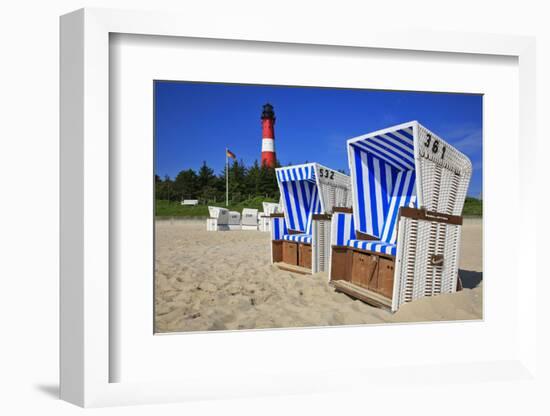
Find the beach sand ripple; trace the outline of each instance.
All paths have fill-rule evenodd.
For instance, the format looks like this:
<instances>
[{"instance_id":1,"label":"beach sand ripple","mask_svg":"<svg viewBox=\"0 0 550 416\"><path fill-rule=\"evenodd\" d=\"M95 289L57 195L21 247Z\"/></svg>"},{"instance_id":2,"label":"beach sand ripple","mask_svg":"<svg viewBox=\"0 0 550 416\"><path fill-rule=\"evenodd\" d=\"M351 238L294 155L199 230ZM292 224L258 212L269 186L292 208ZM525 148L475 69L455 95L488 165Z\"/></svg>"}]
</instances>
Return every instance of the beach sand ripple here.
<instances>
[{"instance_id":1,"label":"beach sand ripple","mask_svg":"<svg viewBox=\"0 0 550 416\"><path fill-rule=\"evenodd\" d=\"M362 324L374 324L388 322L418 322L440 320L468 320L482 318L482 303L481 220L467 220L463 228L461 266L465 289L458 293L422 299L402 306L395 315L336 292L328 284L327 273L305 276L283 271L270 264L270 234L255 231L206 232L205 221L175 220L156 220L155 319L156 332L223 330Z\"/></svg>"}]
</instances>

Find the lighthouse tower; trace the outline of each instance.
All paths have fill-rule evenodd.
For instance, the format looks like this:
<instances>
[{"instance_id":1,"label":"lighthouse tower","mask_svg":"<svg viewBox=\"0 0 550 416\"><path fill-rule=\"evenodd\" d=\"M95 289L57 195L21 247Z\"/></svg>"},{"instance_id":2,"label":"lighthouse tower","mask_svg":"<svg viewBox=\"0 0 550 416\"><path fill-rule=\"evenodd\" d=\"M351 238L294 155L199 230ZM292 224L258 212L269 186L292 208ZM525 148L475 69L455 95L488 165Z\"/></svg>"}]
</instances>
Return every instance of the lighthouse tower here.
<instances>
[{"instance_id":1,"label":"lighthouse tower","mask_svg":"<svg viewBox=\"0 0 550 416\"><path fill-rule=\"evenodd\" d=\"M276 159L274 143L274 137L275 139L274 131L275 117L272 105L268 103L263 106L263 110L261 118L262 128L262 145L261 164L274 169L276 163Z\"/></svg>"}]
</instances>

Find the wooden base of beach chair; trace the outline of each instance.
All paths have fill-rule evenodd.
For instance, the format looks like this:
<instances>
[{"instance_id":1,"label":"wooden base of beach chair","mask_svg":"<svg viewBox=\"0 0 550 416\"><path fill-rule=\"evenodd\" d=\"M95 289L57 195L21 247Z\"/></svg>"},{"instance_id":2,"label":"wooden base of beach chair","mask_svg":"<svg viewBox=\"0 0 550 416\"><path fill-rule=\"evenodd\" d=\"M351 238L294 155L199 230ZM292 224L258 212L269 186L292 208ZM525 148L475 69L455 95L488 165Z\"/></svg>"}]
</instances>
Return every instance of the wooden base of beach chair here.
<instances>
[{"instance_id":1,"label":"wooden base of beach chair","mask_svg":"<svg viewBox=\"0 0 550 416\"><path fill-rule=\"evenodd\" d=\"M277 263L282 261L283 259L283 241L281 240L272 240L272 263Z\"/></svg>"},{"instance_id":2,"label":"wooden base of beach chair","mask_svg":"<svg viewBox=\"0 0 550 416\"><path fill-rule=\"evenodd\" d=\"M351 282L359 286L391 299L393 292L394 268L394 260L392 259L383 257L373 253L362 252L353 250L352 253Z\"/></svg>"},{"instance_id":3,"label":"wooden base of beach chair","mask_svg":"<svg viewBox=\"0 0 550 416\"><path fill-rule=\"evenodd\" d=\"M298 266L298 243L289 241L283 241L282 248L282 262L294 266Z\"/></svg>"},{"instance_id":4,"label":"wooden base of beach chair","mask_svg":"<svg viewBox=\"0 0 550 416\"><path fill-rule=\"evenodd\" d=\"M344 293L352 297L374 306L389 310L391 310L392 303L390 299L380 294L364 288L350 282L342 280L334 280L330 282L332 284L336 291Z\"/></svg>"},{"instance_id":5,"label":"wooden base of beach chair","mask_svg":"<svg viewBox=\"0 0 550 416\"><path fill-rule=\"evenodd\" d=\"M311 275L312 273L311 268L306 268L294 265L292 265L282 262L274 263L279 269L296 273L304 275Z\"/></svg>"},{"instance_id":6,"label":"wooden base of beach chair","mask_svg":"<svg viewBox=\"0 0 550 416\"><path fill-rule=\"evenodd\" d=\"M394 273L395 260L392 256L382 255L378 253L347 247L340 247L334 246L332 251L331 278L331 283L339 282L339 287L349 295L364 301L378 306L385 302L391 306L391 300L393 295ZM365 300L372 296L374 300L371 301ZM381 298L386 300L381 302Z\"/></svg>"},{"instance_id":7,"label":"wooden base of beach chair","mask_svg":"<svg viewBox=\"0 0 550 416\"><path fill-rule=\"evenodd\" d=\"M311 269L312 261L312 249L311 244L294 242L290 241L282 241L282 262L292 266L297 266L308 269Z\"/></svg>"},{"instance_id":8,"label":"wooden base of beach chair","mask_svg":"<svg viewBox=\"0 0 550 416\"><path fill-rule=\"evenodd\" d=\"M351 281L352 251L348 247L344 247L332 246L331 265L331 280L338 280Z\"/></svg>"},{"instance_id":9,"label":"wooden base of beach chair","mask_svg":"<svg viewBox=\"0 0 550 416\"><path fill-rule=\"evenodd\" d=\"M312 248L311 244L299 243L298 246L298 265L301 267L309 269L311 274L312 262Z\"/></svg>"},{"instance_id":10,"label":"wooden base of beach chair","mask_svg":"<svg viewBox=\"0 0 550 416\"><path fill-rule=\"evenodd\" d=\"M306 244L289 242L281 240L272 240L272 263L282 269L293 271L304 274L311 274L311 245Z\"/></svg>"}]
</instances>

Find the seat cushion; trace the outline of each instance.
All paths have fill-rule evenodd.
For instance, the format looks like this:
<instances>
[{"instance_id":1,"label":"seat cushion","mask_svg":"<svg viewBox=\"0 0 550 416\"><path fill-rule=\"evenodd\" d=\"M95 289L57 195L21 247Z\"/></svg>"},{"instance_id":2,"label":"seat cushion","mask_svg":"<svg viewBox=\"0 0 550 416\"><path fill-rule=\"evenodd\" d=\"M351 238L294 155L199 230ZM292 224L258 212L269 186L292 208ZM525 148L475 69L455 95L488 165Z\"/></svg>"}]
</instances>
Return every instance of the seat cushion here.
<instances>
[{"instance_id":1,"label":"seat cushion","mask_svg":"<svg viewBox=\"0 0 550 416\"><path fill-rule=\"evenodd\" d=\"M283 236L283 240L298 242L303 243L311 243L312 239L312 238L311 234L286 234Z\"/></svg>"},{"instance_id":2,"label":"seat cushion","mask_svg":"<svg viewBox=\"0 0 550 416\"><path fill-rule=\"evenodd\" d=\"M377 252L382 254L386 254L396 256L396 245L377 240L365 240L349 239L346 245L350 247L366 250Z\"/></svg>"}]
</instances>

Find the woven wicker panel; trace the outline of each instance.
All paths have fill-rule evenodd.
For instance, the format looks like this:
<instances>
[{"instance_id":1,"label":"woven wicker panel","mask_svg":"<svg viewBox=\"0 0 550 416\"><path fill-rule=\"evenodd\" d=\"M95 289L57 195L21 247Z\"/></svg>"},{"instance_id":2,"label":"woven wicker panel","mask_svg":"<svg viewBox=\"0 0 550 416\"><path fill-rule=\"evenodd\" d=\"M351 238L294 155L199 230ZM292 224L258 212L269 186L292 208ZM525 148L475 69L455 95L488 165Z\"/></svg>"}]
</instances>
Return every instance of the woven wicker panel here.
<instances>
[{"instance_id":1,"label":"woven wicker panel","mask_svg":"<svg viewBox=\"0 0 550 416\"><path fill-rule=\"evenodd\" d=\"M453 215L461 215L472 171L472 166L470 161L465 155L436 135L419 124L418 130L417 149L417 161L419 168L418 176L421 178L419 190L421 193L422 205L430 210Z\"/></svg>"},{"instance_id":2,"label":"woven wicker panel","mask_svg":"<svg viewBox=\"0 0 550 416\"><path fill-rule=\"evenodd\" d=\"M325 209L324 213L331 213L334 207L351 207L351 183L349 177L346 175L344 180L338 181L341 183L325 183L321 182L320 191L321 196Z\"/></svg>"},{"instance_id":3,"label":"woven wicker panel","mask_svg":"<svg viewBox=\"0 0 550 416\"><path fill-rule=\"evenodd\" d=\"M328 270L329 261L331 246L330 247L331 235L331 220L316 220L313 225L312 234L312 272L315 273Z\"/></svg>"},{"instance_id":4,"label":"woven wicker panel","mask_svg":"<svg viewBox=\"0 0 550 416\"><path fill-rule=\"evenodd\" d=\"M455 225L446 225L446 242L444 250L444 257L443 276L441 286L441 293L452 293L456 291L457 284L460 250L461 230L461 226Z\"/></svg>"},{"instance_id":5,"label":"woven wicker panel","mask_svg":"<svg viewBox=\"0 0 550 416\"><path fill-rule=\"evenodd\" d=\"M399 223L399 230L397 260L394 296L392 309L397 310L401 304L428 296L432 296L444 293L452 293L456 291L460 242L461 226L436 222L420 220L402 217ZM437 266L430 264L431 255L443 255L443 265Z\"/></svg>"}]
</instances>

